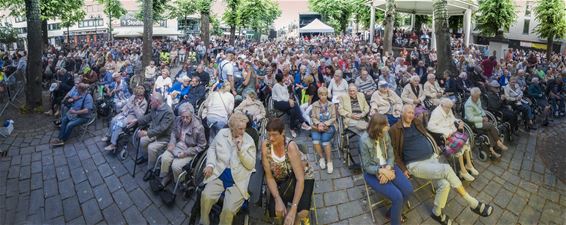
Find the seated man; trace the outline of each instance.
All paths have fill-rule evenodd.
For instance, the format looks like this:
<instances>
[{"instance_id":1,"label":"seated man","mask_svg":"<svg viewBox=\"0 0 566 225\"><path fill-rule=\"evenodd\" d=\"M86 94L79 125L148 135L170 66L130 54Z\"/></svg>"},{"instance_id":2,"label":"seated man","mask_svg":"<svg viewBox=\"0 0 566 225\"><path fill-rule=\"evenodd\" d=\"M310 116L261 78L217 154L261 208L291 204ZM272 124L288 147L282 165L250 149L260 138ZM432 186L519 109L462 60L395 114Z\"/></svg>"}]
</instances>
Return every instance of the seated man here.
<instances>
[{"instance_id":1,"label":"seated man","mask_svg":"<svg viewBox=\"0 0 566 225\"><path fill-rule=\"evenodd\" d=\"M406 104L403 108L403 114L401 120L391 127L390 132L391 140L395 156L395 161L407 177L412 175L422 179L431 179L435 181L436 193L431 217L435 220L444 225L453 223L453 221L446 215L442 211L446 204L449 195L450 187L455 188L458 193L466 202L472 211L484 217L490 216L493 211L493 207L485 203L480 202L475 198L469 195L454 171L448 164L443 164L438 161L438 153L437 145L427 132L421 120L414 118L414 106L410 104Z\"/></svg>"},{"instance_id":2,"label":"seated man","mask_svg":"<svg viewBox=\"0 0 566 225\"><path fill-rule=\"evenodd\" d=\"M200 106L196 105L198 101L204 98L206 94L206 88L204 84L207 84L202 82L198 76L193 76L191 81L190 88L188 95L185 96L185 98L195 109L199 107Z\"/></svg>"},{"instance_id":3,"label":"seated man","mask_svg":"<svg viewBox=\"0 0 566 225\"><path fill-rule=\"evenodd\" d=\"M187 164L199 153L205 149L207 143L203 126L200 119L195 115L193 107L189 104L186 104L180 107L179 112L180 116L176 118L173 124L173 131L171 134L171 138L167 147L167 151L164 152L161 159L161 168L160 172L161 184L165 187L170 180L169 169L170 167L172 170L175 182L183 171L183 167Z\"/></svg>"},{"instance_id":4,"label":"seated man","mask_svg":"<svg viewBox=\"0 0 566 225\"><path fill-rule=\"evenodd\" d=\"M500 114L503 122L509 122L512 130L518 130L518 117L509 105L504 104L504 97L500 91L500 85L496 80L492 80L487 86L486 98L487 102L481 102L486 105L488 111L495 113Z\"/></svg>"},{"instance_id":5,"label":"seated man","mask_svg":"<svg viewBox=\"0 0 566 225\"><path fill-rule=\"evenodd\" d=\"M370 102L370 117L375 113L379 113L387 116L389 124L392 125L397 122L400 115L403 104L401 99L394 91L389 89L388 83L384 81L379 81L379 87L378 91L375 91L372 96Z\"/></svg>"},{"instance_id":6,"label":"seated man","mask_svg":"<svg viewBox=\"0 0 566 225\"><path fill-rule=\"evenodd\" d=\"M152 169L157 156L162 153L169 142L172 128L172 124L174 120L174 115L171 108L164 102L165 100L161 94L154 92L150 99L150 104L151 112L147 114L139 119L134 119L128 122L128 128L136 124L136 123L140 126L149 125L148 129L139 131L138 135L140 138L140 144L143 150L142 152L148 154L148 170ZM141 164L146 160L143 156L135 161L137 164ZM144 177L145 181L149 178L149 173L148 176Z\"/></svg>"},{"instance_id":7,"label":"seated man","mask_svg":"<svg viewBox=\"0 0 566 225\"><path fill-rule=\"evenodd\" d=\"M201 196L201 216L200 223L206 225L211 225L209 215L213 206L218 200L223 192L224 194L223 208L220 217L219 224L232 224L233 218L239 210L245 200L249 199L248 188L249 182L256 163L256 147L254 141L249 135L245 133L246 124L248 123L248 118L243 114L235 112L231 117L228 124L229 128L225 128L219 131L207 151L207 165L204 170L205 179L203 184L206 184Z\"/></svg>"},{"instance_id":8,"label":"seated man","mask_svg":"<svg viewBox=\"0 0 566 225\"><path fill-rule=\"evenodd\" d=\"M171 88L169 88L167 98L167 104L171 106L181 101L188 95L191 88L190 83L191 85L191 80L192 79L187 76L185 76L181 78L181 82L177 81L173 84Z\"/></svg>"},{"instance_id":9,"label":"seated man","mask_svg":"<svg viewBox=\"0 0 566 225\"><path fill-rule=\"evenodd\" d=\"M536 100L536 104L542 109L543 126L547 126L549 123L549 117L551 116L552 112L551 107L548 102L542 86L539 81L539 77L533 77L531 83L528 87L528 95L532 98Z\"/></svg>"},{"instance_id":10,"label":"seated man","mask_svg":"<svg viewBox=\"0 0 566 225\"><path fill-rule=\"evenodd\" d=\"M362 69L360 76L355 80L355 84L359 90L359 91L363 93L366 99L370 99L373 93L377 90L377 86L374 80L369 77L368 71L364 69Z\"/></svg>"},{"instance_id":11,"label":"seated man","mask_svg":"<svg viewBox=\"0 0 566 225\"><path fill-rule=\"evenodd\" d=\"M359 92L355 84L350 83L348 89L348 95L343 95L339 97L339 106L338 111L340 115L344 117L344 128L349 129L358 134L362 132L366 129L368 124L366 118L366 117L369 112L369 106L367 102L363 93Z\"/></svg>"},{"instance_id":12,"label":"seated man","mask_svg":"<svg viewBox=\"0 0 566 225\"><path fill-rule=\"evenodd\" d=\"M87 92L89 85L80 83L77 88L79 98L75 99L66 114L63 118L61 122L61 126L58 137L52 140L51 143L52 146L62 146L69 137L74 127L81 125L88 122L92 117L92 113L94 108L93 99L91 95Z\"/></svg>"}]
</instances>

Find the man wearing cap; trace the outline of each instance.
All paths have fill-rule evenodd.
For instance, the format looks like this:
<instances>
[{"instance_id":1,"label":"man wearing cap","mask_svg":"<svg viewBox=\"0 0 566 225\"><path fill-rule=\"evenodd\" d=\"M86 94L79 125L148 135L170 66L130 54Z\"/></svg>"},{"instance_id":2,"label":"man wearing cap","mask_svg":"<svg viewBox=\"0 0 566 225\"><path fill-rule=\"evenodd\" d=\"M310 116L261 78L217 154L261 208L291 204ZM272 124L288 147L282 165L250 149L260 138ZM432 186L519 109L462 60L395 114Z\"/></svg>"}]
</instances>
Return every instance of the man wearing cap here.
<instances>
[{"instance_id":1,"label":"man wearing cap","mask_svg":"<svg viewBox=\"0 0 566 225\"><path fill-rule=\"evenodd\" d=\"M402 100L394 91L390 90L389 86L387 82L382 80L378 84L378 91L373 92L370 102L370 118L374 113L379 113L387 116L388 121L390 125L395 124L400 116L403 105Z\"/></svg>"},{"instance_id":2,"label":"man wearing cap","mask_svg":"<svg viewBox=\"0 0 566 225\"><path fill-rule=\"evenodd\" d=\"M503 100L506 98L500 93L500 85L497 80L492 80L489 84L486 92L487 102L485 102L488 111L497 114L501 114L503 122L509 122L511 126L512 130L516 130L518 127L518 119L514 112L508 105L504 104Z\"/></svg>"},{"instance_id":3,"label":"man wearing cap","mask_svg":"<svg viewBox=\"0 0 566 225\"><path fill-rule=\"evenodd\" d=\"M547 126L549 123L549 117L551 114L551 108L544 93L544 89L543 88L540 84L539 79L538 77L533 77L531 81L531 83L528 87L528 95L535 100L536 100L536 104L542 109L543 109L543 126Z\"/></svg>"}]
</instances>

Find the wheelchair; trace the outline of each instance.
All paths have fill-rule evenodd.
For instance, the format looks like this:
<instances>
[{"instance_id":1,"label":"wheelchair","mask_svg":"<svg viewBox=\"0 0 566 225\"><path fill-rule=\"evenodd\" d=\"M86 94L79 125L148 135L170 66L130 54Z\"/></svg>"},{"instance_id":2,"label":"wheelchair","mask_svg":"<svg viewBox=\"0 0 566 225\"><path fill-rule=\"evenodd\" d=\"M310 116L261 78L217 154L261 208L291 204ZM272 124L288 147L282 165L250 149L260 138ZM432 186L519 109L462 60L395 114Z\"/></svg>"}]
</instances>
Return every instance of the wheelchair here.
<instances>
[{"instance_id":1,"label":"wheelchair","mask_svg":"<svg viewBox=\"0 0 566 225\"><path fill-rule=\"evenodd\" d=\"M486 133L480 129L476 129L473 123L464 120L464 132L468 135L469 139L468 139L471 145L471 151L477 153L477 156L480 161L485 162L489 160L491 156L489 149L491 145L490 141Z\"/></svg>"},{"instance_id":2,"label":"wheelchair","mask_svg":"<svg viewBox=\"0 0 566 225\"><path fill-rule=\"evenodd\" d=\"M250 206L257 205L261 198L261 193L262 187L261 183L263 179L263 167L261 163L261 150L258 151L259 147L259 132L252 128L248 127L245 132L253 138L256 145L256 156L255 171L252 173L248 187L248 193L250 194L250 198L244 202L238 213L234 216L233 224L241 224L248 225L249 223ZM200 219L200 204L202 192L205 188L205 184L203 184L204 178L203 172L206 166L206 154L197 162L197 163L193 170L193 172L196 176L189 185L196 185L194 191L189 194L196 193L195 205L193 205L190 217L189 218L188 224L197 224ZM210 213L211 223L214 224L218 224L219 216L222 210L224 197L224 193L223 192L217 203L212 208Z\"/></svg>"},{"instance_id":3,"label":"wheelchair","mask_svg":"<svg viewBox=\"0 0 566 225\"><path fill-rule=\"evenodd\" d=\"M139 139L135 137L137 137L137 132L139 131L135 126L133 127L123 127L122 129L123 133L121 133L118 137L117 143L116 144L116 148L111 152L116 155L117 155L120 161L124 161L129 155L128 148L130 138L132 142L135 146L135 143L139 142Z\"/></svg>"},{"instance_id":4,"label":"wheelchair","mask_svg":"<svg viewBox=\"0 0 566 225\"><path fill-rule=\"evenodd\" d=\"M274 102L271 96L268 99L267 103L267 107L266 109L268 117L273 118L279 118L283 117L286 113L282 111L278 110L274 108Z\"/></svg>"}]
</instances>

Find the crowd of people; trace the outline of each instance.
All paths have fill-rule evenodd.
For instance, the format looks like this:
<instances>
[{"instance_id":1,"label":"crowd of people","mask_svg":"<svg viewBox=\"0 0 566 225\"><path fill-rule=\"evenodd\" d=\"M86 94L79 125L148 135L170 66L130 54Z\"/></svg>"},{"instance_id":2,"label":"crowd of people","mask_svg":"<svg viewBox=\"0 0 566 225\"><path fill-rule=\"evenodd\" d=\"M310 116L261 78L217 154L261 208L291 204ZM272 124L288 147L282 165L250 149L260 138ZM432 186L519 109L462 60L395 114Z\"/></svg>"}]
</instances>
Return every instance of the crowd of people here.
<instances>
[{"instance_id":1,"label":"crowd of people","mask_svg":"<svg viewBox=\"0 0 566 225\"><path fill-rule=\"evenodd\" d=\"M54 116L61 133L50 143L55 146L65 145L74 127L85 123L98 114L103 103L111 103L111 117L103 141L109 143L105 150L115 151L117 138L126 126L146 127L137 133L144 156L136 159L137 163L147 163L150 171L160 155L160 182L163 187L178 178L185 165L201 152L206 151L205 186L201 196L201 224L210 224L209 212L223 192L223 208L219 218L221 224L230 224L237 213L250 196L247 190L256 162L257 152L261 151L261 160L270 197L269 214L284 224L309 224L308 217L314 185L313 169L295 140L299 132L308 132L321 169L333 174L333 141L338 138L339 125L359 136L359 148L364 178L372 189L391 200L393 204L387 214L393 224L403 223L402 207L414 190L408 178L415 177L434 181L437 190L431 217L442 224L452 224L444 209L452 186L473 211L482 216L491 216L494 207L471 196L465 189L462 180L470 182L482 174L474 166L470 133L463 132L466 125L489 136L489 156L496 161L508 149L486 112L495 114L515 130L521 127L526 133L565 115L566 77L566 56L555 54L548 60L542 52L511 49L501 59L474 46L464 47L456 37L452 42L454 71L436 71L436 52L428 46L428 38L414 34L403 45L416 45L412 51L400 47L395 53L377 50L356 36L318 36L299 41L292 39L265 42L239 41L235 46L220 38L212 39L207 47L200 39L154 41L150 64L142 69L141 40L123 40L95 43L79 49L59 49L52 47L43 55L44 80L51 93L51 108L45 113ZM261 145L245 132L247 127L266 130ZM441 156L458 161L455 168L440 161ZM276 118L275 112L288 115L284 119ZM177 73L170 72L180 67Z\"/></svg>"}]
</instances>

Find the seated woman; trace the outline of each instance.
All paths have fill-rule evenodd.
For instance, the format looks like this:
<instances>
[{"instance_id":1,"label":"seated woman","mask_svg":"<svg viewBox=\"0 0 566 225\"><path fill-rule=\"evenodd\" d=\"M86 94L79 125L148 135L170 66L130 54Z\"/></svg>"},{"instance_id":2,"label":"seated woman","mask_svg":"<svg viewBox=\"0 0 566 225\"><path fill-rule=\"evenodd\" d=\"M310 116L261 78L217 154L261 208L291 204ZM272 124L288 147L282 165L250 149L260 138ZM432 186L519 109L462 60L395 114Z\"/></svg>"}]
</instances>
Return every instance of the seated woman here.
<instances>
[{"instance_id":1,"label":"seated woman","mask_svg":"<svg viewBox=\"0 0 566 225\"><path fill-rule=\"evenodd\" d=\"M257 99L257 96L255 92L248 92L245 99L234 109L234 112L239 112L251 117L252 121L252 123L256 129L258 129L257 125L261 122L261 120L265 118L266 114L265 108L262 102Z\"/></svg>"},{"instance_id":2,"label":"seated woman","mask_svg":"<svg viewBox=\"0 0 566 225\"><path fill-rule=\"evenodd\" d=\"M508 85L504 87L504 95L505 99L510 106L517 112L518 111L522 112L525 123L526 130L537 130L534 126L533 121L534 116L532 110L532 109L527 101L523 99L523 92L522 88L518 83L517 76L510 78Z\"/></svg>"},{"instance_id":3,"label":"seated woman","mask_svg":"<svg viewBox=\"0 0 566 225\"><path fill-rule=\"evenodd\" d=\"M403 105L401 98L392 90L389 87L388 83L385 81L379 81L378 87L378 91L375 91L372 96L370 102L370 116L376 113L382 114L386 116L390 125L390 126L396 123L399 119Z\"/></svg>"},{"instance_id":4,"label":"seated woman","mask_svg":"<svg viewBox=\"0 0 566 225\"><path fill-rule=\"evenodd\" d=\"M274 118L268 122L266 129L268 134L268 138L262 145L262 162L265 173L266 183L270 193L270 199L268 207L269 211L271 217L275 217L278 222L285 221L286 224L310 224L309 217L309 211L311 204L314 185L314 178L312 173L312 169L309 165L305 154L300 151L295 141L287 138L284 135L285 124L280 118ZM287 207L290 202L292 207Z\"/></svg>"},{"instance_id":5,"label":"seated woman","mask_svg":"<svg viewBox=\"0 0 566 225\"><path fill-rule=\"evenodd\" d=\"M320 158L319 163L322 170L328 167L327 172L332 174L333 170L333 162L331 156L331 141L335 131L336 113L336 109L333 104L328 101L328 89L324 87L319 87L318 92L319 100L312 104L311 117L312 123L311 136L315 150ZM326 159L326 161L321 148L324 147Z\"/></svg>"},{"instance_id":6,"label":"seated woman","mask_svg":"<svg viewBox=\"0 0 566 225\"><path fill-rule=\"evenodd\" d=\"M494 143L500 150L507 150L508 148L503 143L500 139L497 129L493 124L489 123L488 119L482 106L481 99L480 100L481 91L479 88L475 87L470 90L471 95L465 103L465 120L471 122L478 129L485 130L491 144L490 148L490 152L493 156L497 158L501 157L501 155L494 151Z\"/></svg>"},{"instance_id":7,"label":"seated woman","mask_svg":"<svg viewBox=\"0 0 566 225\"><path fill-rule=\"evenodd\" d=\"M178 177L183 171L183 167L191 161L195 156L206 148L207 143L203 126L200 119L195 115L193 107L189 104L183 104L179 110L179 117L177 117L173 123L173 127L170 140L167 146L167 151L164 152L161 159L161 165L160 176L162 185L165 187L170 180L169 172L171 167L174 180L177 181Z\"/></svg>"},{"instance_id":8,"label":"seated woman","mask_svg":"<svg viewBox=\"0 0 566 225\"><path fill-rule=\"evenodd\" d=\"M392 201L391 207L387 212L386 217L391 218L391 225L397 225L404 221L402 217L402 209L404 204L413 192L413 188L407 177L395 163L395 156L388 131L389 127L387 119L384 115L378 114L374 114L370 119L367 131L363 133L360 139L360 146L361 160L363 164L364 178L369 186L375 191Z\"/></svg>"},{"instance_id":9,"label":"seated woman","mask_svg":"<svg viewBox=\"0 0 566 225\"><path fill-rule=\"evenodd\" d=\"M289 113L290 119L290 128L291 134L295 139L296 135L296 130L300 123L302 128L307 130L309 126L305 122L305 120L302 115L298 102L295 102L295 98L291 95L289 93L288 87L284 83L283 75L278 73L275 77L277 82L273 87L272 92L273 107L278 110Z\"/></svg>"},{"instance_id":10,"label":"seated woman","mask_svg":"<svg viewBox=\"0 0 566 225\"><path fill-rule=\"evenodd\" d=\"M88 91L88 85L86 84L80 83L77 88L79 98L74 101L67 112L64 118L62 119L58 137L52 140L50 143L53 146L62 146L66 140L70 137L72 130L77 126L87 123L92 117L92 113L94 109L94 105L92 97Z\"/></svg>"},{"instance_id":11,"label":"seated woman","mask_svg":"<svg viewBox=\"0 0 566 225\"><path fill-rule=\"evenodd\" d=\"M552 114L552 110L550 105L547 100L546 96L544 93L544 89L540 83L539 78L537 77L533 77L531 83L528 88L528 95L534 99L536 100L537 105L541 108L543 113L542 118L544 119L543 122L542 126L547 126L549 123L549 118Z\"/></svg>"},{"instance_id":12,"label":"seated woman","mask_svg":"<svg viewBox=\"0 0 566 225\"><path fill-rule=\"evenodd\" d=\"M229 117L232 113L234 108L234 97L231 92L230 94L231 86L229 82L224 82L220 88L210 94L203 104L204 108L203 112L202 117L207 119L207 125L210 129L209 140L214 139L217 133L227 125Z\"/></svg>"},{"instance_id":13,"label":"seated woman","mask_svg":"<svg viewBox=\"0 0 566 225\"><path fill-rule=\"evenodd\" d=\"M145 98L144 99L145 89L141 86L139 86L134 89L134 95L129 98L126 103L121 110L121 112L115 116L111 121L108 130L106 134L101 141L105 142L110 140L110 144L103 149L109 151L115 150L119 135L123 132L123 127L125 127L128 121L142 117L145 113L147 109L148 104Z\"/></svg>"},{"instance_id":14,"label":"seated woman","mask_svg":"<svg viewBox=\"0 0 566 225\"><path fill-rule=\"evenodd\" d=\"M180 102L181 101L188 95L191 88L191 78L187 76L185 76L179 79L182 81L176 81L171 88L168 89L167 103L170 107L171 106Z\"/></svg>"},{"instance_id":15,"label":"seated woman","mask_svg":"<svg viewBox=\"0 0 566 225\"><path fill-rule=\"evenodd\" d=\"M354 83L350 83L348 89L348 94L339 97L339 106L338 111L340 115L344 117L344 128L349 129L357 134L359 134L367 128L367 120L366 118L369 112L369 106L367 102L363 93L359 92L357 87Z\"/></svg>"},{"instance_id":16,"label":"seated woman","mask_svg":"<svg viewBox=\"0 0 566 225\"><path fill-rule=\"evenodd\" d=\"M403 103L407 104L411 104L415 105L415 112L416 116L420 115L422 113L427 111L427 110L424 104L425 97L424 92L422 85L420 83L420 78L418 75L414 75L410 78L409 82L403 89L401 96Z\"/></svg>"},{"instance_id":17,"label":"seated woman","mask_svg":"<svg viewBox=\"0 0 566 225\"><path fill-rule=\"evenodd\" d=\"M425 83L423 87L424 91L424 95L426 96L426 100L429 101L432 105L436 106L439 104L440 98L444 95L444 91L440 86L436 80L436 76L433 74L428 74L426 83Z\"/></svg>"},{"instance_id":18,"label":"seated woman","mask_svg":"<svg viewBox=\"0 0 566 225\"><path fill-rule=\"evenodd\" d=\"M457 132L463 132L464 126L463 121L456 120L456 119L451 109L454 103L448 98L442 98L440 101L440 105L433 110L428 123L427 128L435 139L436 143L440 144L444 143L447 144L445 140L452 136ZM469 141L464 144L460 150L453 155L454 157L458 157L460 171L459 173L460 177L468 181L472 181L476 179L472 176L478 176L479 172L474 167L472 163L471 152L470 154L471 148ZM455 126L457 122L458 127ZM468 171L472 173L471 176Z\"/></svg>"},{"instance_id":19,"label":"seated woman","mask_svg":"<svg viewBox=\"0 0 566 225\"><path fill-rule=\"evenodd\" d=\"M158 77L155 82L153 91L162 94L166 93L167 90L171 87L172 87L172 81L170 77L169 76L169 70L165 69L162 69L161 72L161 76Z\"/></svg>"},{"instance_id":20,"label":"seated woman","mask_svg":"<svg viewBox=\"0 0 566 225\"><path fill-rule=\"evenodd\" d=\"M130 93L129 91L127 81L126 83L120 74L121 73L113 73L112 76L113 82L106 86L106 95L112 97L114 104L114 108L116 112L119 112L126 103L131 94Z\"/></svg>"},{"instance_id":21,"label":"seated woman","mask_svg":"<svg viewBox=\"0 0 566 225\"><path fill-rule=\"evenodd\" d=\"M205 179L203 183L207 185L202 192L200 204L201 208L200 214L201 216L200 223L206 225L211 225L209 215L214 203L215 205L223 192L224 198L222 211L219 218L219 224L232 224L233 218L240 209L245 200L249 199L248 187L251 176L255 168L256 158L256 147L252 137L245 133L246 125L249 119L243 114L239 113L235 113L230 117L229 128L220 130L207 151L207 160L204 172Z\"/></svg>"}]
</instances>

